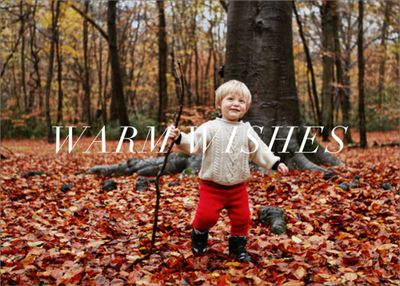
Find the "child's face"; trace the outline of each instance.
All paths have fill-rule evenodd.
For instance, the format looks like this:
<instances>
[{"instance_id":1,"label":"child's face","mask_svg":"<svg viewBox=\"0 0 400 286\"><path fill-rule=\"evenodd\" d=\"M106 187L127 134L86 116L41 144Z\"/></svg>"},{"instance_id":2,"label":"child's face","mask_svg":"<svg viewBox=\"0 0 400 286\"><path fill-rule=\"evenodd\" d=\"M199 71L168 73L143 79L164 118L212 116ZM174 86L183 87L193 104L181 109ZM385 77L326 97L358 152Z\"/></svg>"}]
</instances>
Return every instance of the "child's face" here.
<instances>
[{"instance_id":1,"label":"child's face","mask_svg":"<svg viewBox=\"0 0 400 286\"><path fill-rule=\"evenodd\" d=\"M223 120L224 119L230 121L239 121L245 114L247 110L247 98L240 94L236 93L232 93L227 95L223 98L219 107L221 110Z\"/></svg>"}]
</instances>

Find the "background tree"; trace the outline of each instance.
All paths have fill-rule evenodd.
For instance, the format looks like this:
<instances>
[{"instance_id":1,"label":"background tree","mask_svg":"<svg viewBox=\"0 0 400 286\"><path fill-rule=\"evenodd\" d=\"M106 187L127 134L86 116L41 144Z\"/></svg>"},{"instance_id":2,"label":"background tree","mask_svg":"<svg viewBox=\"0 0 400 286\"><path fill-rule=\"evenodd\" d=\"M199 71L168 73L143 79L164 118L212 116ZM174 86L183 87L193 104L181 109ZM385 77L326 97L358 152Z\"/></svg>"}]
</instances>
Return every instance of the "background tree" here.
<instances>
[{"instance_id":1,"label":"background tree","mask_svg":"<svg viewBox=\"0 0 400 286\"><path fill-rule=\"evenodd\" d=\"M336 1L323 1L320 8L321 16L322 38L322 69L323 67L322 76L322 107L323 111L322 116L322 121L324 128L322 133L324 141L328 141L330 133L333 127L334 98L335 94L334 75L334 55L335 51L334 44L334 18L336 7Z\"/></svg>"},{"instance_id":2,"label":"background tree","mask_svg":"<svg viewBox=\"0 0 400 286\"><path fill-rule=\"evenodd\" d=\"M88 52L88 40L89 42L88 33L89 35L88 28L88 20L84 18L83 23L83 53L84 77L83 82L84 98L83 103L84 117L86 122L88 126L92 126L91 105L91 100L90 69L90 62ZM85 14L89 14L89 8L90 0L85 0L84 5L84 10Z\"/></svg>"},{"instance_id":3,"label":"background tree","mask_svg":"<svg viewBox=\"0 0 400 286\"><path fill-rule=\"evenodd\" d=\"M109 51L110 55L111 69L112 97L110 117L112 119L118 118L121 126L128 126L130 125L126 107L123 82L118 50L117 41L117 29L116 25L117 1L112 1L108 1L107 19Z\"/></svg>"},{"instance_id":4,"label":"background tree","mask_svg":"<svg viewBox=\"0 0 400 286\"><path fill-rule=\"evenodd\" d=\"M158 14L159 25L158 36L158 47L159 51L158 58L159 88L158 92L159 94L159 101L158 118L159 122L165 122L165 113L167 106L168 101L167 84L167 60L168 52L167 48L166 31L166 24L164 12L164 0L157 0Z\"/></svg>"},{"instance_id":5,"label":"background tree","mask_svg":"<svg viewBox=\"0 0 400 286\"><path fill-rule=\"evenodd\" d=\"M388 35L388 29L390 21L390 13L392 5L392 1L389 0L384 3L383 8L384 12L382 13L384 14L382 22L381 35L381 43L380 41L381 49L381 59L379 65L379 72L378 91L378 95L379 99L378 104L378 108L380 109L380 113L382 108L384 98L385 68L387 55L387 50L386 39Z\"/></svg>"},{"instance_id":6,"label":"background tree","mask_svg":"<svg viewBox=\"0 0 400 286\"><path fill-rule=\"evenodd\" d=\"M295 2L293 0L293 11L295 14L296 19L298 26L300 37L304 48L304 52L306 57L308 73L310 74L311 87L311 91L312 95L310 99L310 100L312 107L313 112L315 113L316 121L321 126L323 125L322 120L321 110L319 102L318 94L316 85L316 81L314 69L311 56L305 36L303 30L303 28L301 20L298 14ZM307 80L308 82L308 78L307 76Z\"/></svg>"},{"instance_id":7,"label":"background tree","mask_svg":"<svg viewBox=\"0 0 400 286\"><path fill-rule=\"evenodd\" d=\"M51 34L50 51L48 69L46 84L45 91L46 89L46 120L48 132L47 137L48 142L52 144L54 140L51 121L50 106L51 87L53 75L53 68L54 58L55 46L58 40L58 22L60 11L60 5L61 1L57 0L52 0L51 4L52 18Z\"/></svg>"},{"instance_id":8,"label":"background tree","mask_svg":"<svg viewBox=\"0 0 400 286\"><path fill-rule=\"evenodd\" d=\"M358 9L359 13L358 20L358 31L357 44L358 66L358 81L359 105L358 103L359 111L359 119L360 141L360 145L363 149L367 147L367 140L365 120L365 105L364 82L364 65L365 67L364 58L364 46L363 42L364 34L363 24L364 10L364 4L363 0L359 0L358 3Z\"/></svg>"}]
</instances>

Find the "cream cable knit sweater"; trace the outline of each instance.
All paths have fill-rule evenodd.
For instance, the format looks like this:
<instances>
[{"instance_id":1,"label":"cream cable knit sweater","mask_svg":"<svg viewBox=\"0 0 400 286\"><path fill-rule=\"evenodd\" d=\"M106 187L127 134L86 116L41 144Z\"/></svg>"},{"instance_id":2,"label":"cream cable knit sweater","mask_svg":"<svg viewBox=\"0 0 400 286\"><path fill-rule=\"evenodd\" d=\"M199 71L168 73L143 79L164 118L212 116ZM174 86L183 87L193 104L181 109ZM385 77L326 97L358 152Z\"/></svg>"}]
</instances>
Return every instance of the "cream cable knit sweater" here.
<instances>
[{"instance_id":1,"label":"cream cable knit sweater","mask_svg":"<svg viewBox=\"0 0 400 286\"><path fill-rule=\"evenodd\" d=\"M270 169L280 158L274 155L253 129L249 123L239 122L232 122L221 118L217 118L203 124L193 132L189 134L181 132L182 137L180 143L175 145L181 151L187 154L203 152L203 158L199 177L204 180L208 180L223 185L234 185L248 180L250 176L249 160L266 169Z\"/></svg>"}]
</instances>

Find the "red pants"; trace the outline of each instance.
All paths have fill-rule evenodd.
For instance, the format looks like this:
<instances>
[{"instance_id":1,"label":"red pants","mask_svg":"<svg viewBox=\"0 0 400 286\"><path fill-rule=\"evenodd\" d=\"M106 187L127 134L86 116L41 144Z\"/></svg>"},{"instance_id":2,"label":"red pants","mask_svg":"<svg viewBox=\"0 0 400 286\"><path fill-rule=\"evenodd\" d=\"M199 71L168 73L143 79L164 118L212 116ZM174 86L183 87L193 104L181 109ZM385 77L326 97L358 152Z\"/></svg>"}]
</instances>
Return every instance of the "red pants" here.
<instances>
[{"instance_id":1,"label":"red pants","mask_svg":"<svg viewBox=\"0 0 400 286\"><path fill-rule=\"evenodd\" d=\"M193 227L201 231L207 231L216 224L221 210L225 208L231 221L231 228L230 235L247 236L250 224L250 213L248 199L248 195L245 182L243 183L231 186L225 186L209 181L201 180L200 187L200 198L193 224Z\"/></svg>"}]
</instances>

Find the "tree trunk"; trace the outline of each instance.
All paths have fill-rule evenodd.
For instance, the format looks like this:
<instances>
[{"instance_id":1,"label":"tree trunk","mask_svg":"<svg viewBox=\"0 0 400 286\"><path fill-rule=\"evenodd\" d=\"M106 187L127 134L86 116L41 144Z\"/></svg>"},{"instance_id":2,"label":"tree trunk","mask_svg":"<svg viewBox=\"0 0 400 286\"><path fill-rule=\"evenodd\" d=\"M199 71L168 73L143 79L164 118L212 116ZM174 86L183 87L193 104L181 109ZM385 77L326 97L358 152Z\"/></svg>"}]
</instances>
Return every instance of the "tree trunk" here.
<instances>
[{"instance_id":1,"label":"tree trunk","mask_svg":"<svg viewBox=\"0 0 400 286\"><path fill-rule=\"evenodd\" d=\"M46 120L48 131L48 142L53 144L53 133L51 121L50 106L51 85L53 76L53 70L54 58L55 46L57 39L57 28L60 9L60 0L52 0L51 4L52 18L52 36L50 46L50 52L49 57L48 70L46 84ZM56 6L54 12L54 1L56 1Z\"/></svg>"},{"instance_id":2,"label":"tree trunk","mask_svg":"<svg viewBox=\"0 0 400 286\"><path fill-rule=\"evenodd\" d=\"M110 96L109 95L108 87L109 79L110 61L109 55L108 55L106 63L106 67L104 83L103 98L102 115L103 113L103 124L106 125L107 125L108 121L107 111L107 107Z\"/></svg>"},{"instance_id":3,"label":"tree trunk","mask_svg":"<svg viewBox=\"0 0 400 286\"><path fill-rule=\"evenodd\" d=\"M57 69L57 73L58 93L58 99L57 120L57 124L60 125L62 121L63 115L63 99L62 78L62 52L60 46L60 40L59 31L57 27L57 31L56 50Z\"/></svg>"},{"instance_id":4,"label":"tree trunk","mask_svg":"<svg viewBox=\"0 0 400 286\"><path fill-rule=\"evenodd\" d=\"M379 65L379 70L378 93L378 98L379 96L378 107L380 112L384 110L382 107L384 100L384 86L385 82L384 78L385 76L386 52L387 50L386 39L388 32L389 21L391 6L391 1L385 1L384 16L382 27L381 40L381 47L382 51L381 58Z\"/></svg>"},{"instance_id":5,"label":"tree trunk","mask_svg":"<svg viewBox=\"0 0 400 286\"><path fill-rule=\"evenodd\" d=\"M193 64L192 63L192 59L193 53L190 53L188 63L189 61L188 74L188 82L187 86L188 86L187 92L188 102L188 107L192 107L192 100L193 96L192 91L192 68Z\"/></svg>"},{"instance_id":6,"label":"tree trunk","mask_svg":"<svg viewBox=\"0 0 400 286\"><path fill-rule=\"evenodd\" d=\"M77 80L76 82L76 86L75 93L76 94L73 99L74 110L75 110L74 114L74 118L73 121L75 125L78 121L79 123L79 99L81 84L81 82Z\"/></svg>"},{"instance_id":7,"label":"tree trunk","mask_svg":"<svg viewBox=\"0 0 400 286\"><path fill-rule=\"evenodd\" d=\"M349 126L350 124L349 114L350 106L349 95L350 89L346 87L344 78L344 74L342 62L342 57L340 40L339 33L339 26L341 21L341 17L338 10L338 6L335 6L334 17L333 15L334 37L335 41L334 42L335 57L336 77L336 87L338 91L338 96L339 96L342 113L342 120L343 126ZM351 136L351 132L350 127L345 135L345 140L347 144L352 142Z\"/></svg>"},{"instance_id":8,"label":"tree trunk","mask_svg":"<svg viewBox=\"0 0 400 286\"><path fill-rule=\"evenodd\" d=\"M296 8L294 0L293 3L293 10L295 14L300 36L302 41L307 62L307 68L310 74L312 97L311 96L312 105L315 110L318 125L322 126L323 125L322 121L322 117L320 107L318 95L317 90L314 70L312 60L306 40L304 34L301 21Z\"/></svg>"},{"instance_id":9,"label":"tree trunk","mask_svg":"<svg viewBox=\"0 0 400 286\"><path fill-rule=\"evenodd\" d=\"M84 115L83 117L86 122L88 126L91 126L92 121L91 110L91 96L90 91L91 93L90 80L90 66L88 54L88 23L87 19L84 19L83 24L83 44L84 66L84 75L83 84L84 96L83 107ZM85 0L84 4L85 8L85 14L88 14L89 10L89 4L90 0Z\"/></svg>"},{"instance_id":10,"label":"tree trunk","mask_svg":"<svg viewBox=\"0 0 400 286\"><path fill-rule=\"evenodd\" d=\"M210 46L204 73L203 82L203 90L202 88L203 99L202 104L207 105L209 105L209 101L208 103L209 98L208 93L209 95L209 79L210 75L209 74L212 57L213 50Z\"/></svg>"},{"instance_id":11,"label":"tree trunk","mask_svg":"<svg viewBox=\"0 0 400 286\"><path fill-rule=\"evenodd\" d=\"M123 85L122 75L120 65L118 49L117 44L117 32L116 19L117 1L110 0L108 3L108 8L107 12L108 18L108 29L109 51L111 66L111 90L112 94L111 111L110 119L113 120L118 118L121 126L128 126L130 125L127 111L126 106Z\"/></svg>"},{"instance_id":12,"label":"tree trunk","mask_svg":"<svg viewBox=\"0 0 400 286\"><path fill-rule=\"evenodd\" d=\"M233 1L229 3L228 16L228 22L225 75L226 80L237 79L244 82L249 88L252 93L252 106L244 119L254 125L263 126L264 128L261 138L268 144L273 132L273 126L283 126L278 138L285 138L288 134L288 126L302 126L295 83L292 38L292 26L291 19L292 3L285 1ZM313 163L304 154L294 153L300 149L297 139L299 133L291 137L287 153L280 153L281 158L288 163L289 167L303 169L309 169L323 171L324 169ZM316 155L319 162L341 164L326 152ZM283 144L274 144L273 151L280 151Z\"/></svg>"},{"instance_id":13,"label":"tree trunk","mask_svg":"<svg viewBox=\"0 0 400 286\"><path fill-rule=\"evenodd\" d=\"M341 30L343 36L342 37L344 45L344 73L343 78L344 92L342 100L341 98L342 117L343 115L342 121L345 126L350 126L350 108L351 110L350 101L351 90L350 87L350 74L351 66L352 44L353 46L352 37L352 14L348 11L345 18L347 23L347 28L346 32ZM344 141L346 144L353 143L350 128L344 136ZM352 8L353 4L350 4L351 6L349 10L353 10Z\"/></svg>"},{"instance_id":14,"label":"tree trunk","mask_svg":"<svg viewBox=\"0 0 400 286\"><path fill-rule=\"evenodd\" d=\"M135 70L137 70L137 63L136 59L140 58L143 60L145 54L141 57L137 56L137 45L139 37L139 33L141 26L142 21L142 17L140 14L140 8L137 13L138 15L136 20L137 26L133 37L129 43L129 48L130 54L131 66L128 71L128 88L129 90L127 98L128 104L130 108L131 112L135 113L136 109L135 102L136 93L134 89L135 77ZM144 14L146 14L146 7L144 7ZM143 46L147 42L143 39Z\"/></svg>"},{"instance_id":15,"label":"tree trunk","mask_svg":"<svg viewBox=\"0 0 400 286\"><path fill-rule=\"evenodd\" d=\"M307 91L309 98L310 103L313 116L313 118L314 122L318 122L318 118L314 101L311 89L310 82L310 74L311 73L307 72ZM321 125L320 123L319 125Z\"/></svg>"},{"instance_id":16,"label":"tree trunk","mask_svg":"<svg viewBox=\"0 0 400 286\"><path fill-rule=\"evenodd\" d=\"M195 64L194 62L195 74L195 79L194 77L195 83L195 98L196 106L200 105L200 100L199 81L199 64L200 66L199 59L199 53L198 48L196 40L193 47L194 51L194 56Z\"/></svg>"},{"instance_id":17,"label":"tree trunk","mask_svg":"<svg viewBox=\"0 0 400 286\"><path fill-rule=\"evenodd\" d=\"M32 111L35 103L35 97L38 96L39 98L39 108L40 114L42 113L43 101L42 97L41 82L40 70L39 65L40 60L39 53L36 43L36 19L35 21L37 5L38 0L35 0L32 10L32 22L30 26L30 43L31 61L33 66L33 70L31 73L31 80L34 82L31 87L29 94L28 111Z\"/></svg>"},{"instance_id":18,"label":"tree trunk","mask_svg":"<svg viewBox=\"0 0 400 286\"><path fill-rule=\"evenodd\" d=\"M398 48L397 51L393 52L395 53L395 59L396 63L395 68L395 81L398 87L399 85L400 87L400 52ZM397 42L400 42L400 32L397 36Z\"/></svg>"},{"instance_id":19,"label":"tree trunk","mask_svg":"<svg viewBox=\"0 0 400 286\"><path fill-rule=\"evenodd\" d=\"M168 101L167 84L167 59L168 53L167 49L166 32L166 23L164 11L164 0L157 0L158 14L159 21L158 26L159 30L158 31L158 47L159 51L158 58L159 85L158 87L159 95L159 99L158 120L160 123L166 121L165 115L165 111L167 108Z\"/></svg>"},{"instance_id":20,"label":"tree trunk","mask_svg":"<svg viewBox=\"0 0 400 286\"><path fill-rule=\"evenodd\" d=\"M329 136L333 126L334 95L335 91L334 86L334 20L333 18L335 13L336 1L323 1L321 8L322 44L322 62L323 66L322 85L322 121L324 128L323 134L323 141L328 141Z\"/></svg>"},{"instance_id":21,"label":"tree trunk","mask_svg":"<svg viewBox=\"0 0 400 286\"><path fill-rule=\"evenodd\" d=\"M359 110L359 121L360 143L360 148L367 148L366 120L365 117L365 105L364 82L364 68L365 64L364 61L363 48L364 50L363 41L363 24L364 4L363 0L358 2L358 9L359 13L358 18L358 30L357 45L358 67L358 84L359 100L358 104Z\"/></svg>"},{"instance_id":22,"label":"tree trunk","mask_svg":"<svg viewBox=\"0 0 400 286\"><path fill-rule=\"evenodd\" d=\"M27 113L29 109L28 104L28 97L26 85L25 64L25 37L24 33L25 29L25 17L23 9L23 1L21 0L20 3L20 17L21 21L20 23L21 43L20 57L21 63L21 86L23 97L24 105L24 109L26 113Z\"/></svg>"},{"instance_id":23,"label":"tree trunk","mask_svg":"<svg viewBox=\"0 0 400 286\"><path fill-rule=\"evenodd\" d=\"M197 27L197 19L196 21L197 13L197 1L195 1L195 7L194 5L191 9L192 12L194 9L191 20L191 38L193 46L194 60L194 72L195 94L195 103L197 106L200 105L200 83L199 74L200 64L198 45L197 40L197 35L196 31Z\"/></svg>"}]
</instances>

